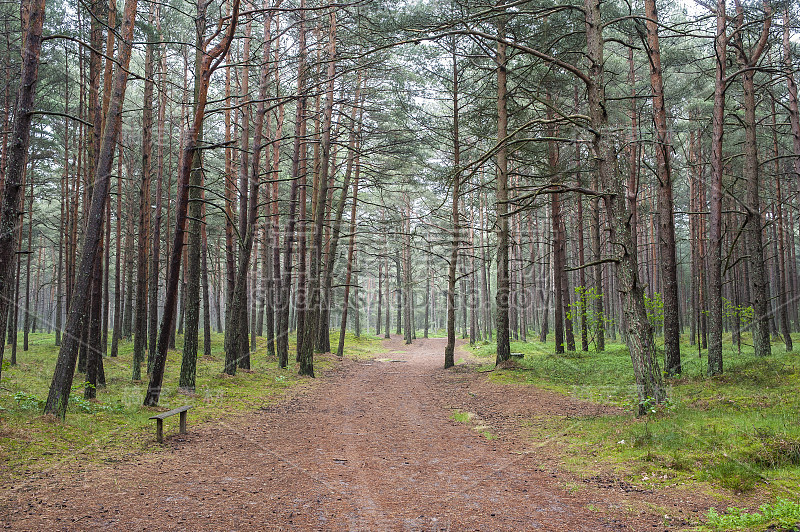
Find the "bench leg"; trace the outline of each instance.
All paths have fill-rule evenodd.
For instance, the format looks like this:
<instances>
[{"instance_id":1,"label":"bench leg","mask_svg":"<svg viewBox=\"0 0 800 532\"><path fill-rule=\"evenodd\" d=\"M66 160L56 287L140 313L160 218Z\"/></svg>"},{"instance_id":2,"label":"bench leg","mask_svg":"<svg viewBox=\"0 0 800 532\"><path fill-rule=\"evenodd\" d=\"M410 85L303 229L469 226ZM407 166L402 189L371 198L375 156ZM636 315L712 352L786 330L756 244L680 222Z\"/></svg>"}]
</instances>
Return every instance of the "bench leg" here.
<instances>
[{"instance_id":1,"label":"bench leg","mask_svg":"<svg viewBox=\"0 0 800 532\"><path fill-rule=\"evenodd\" d=\"M184 412L180 412L180 433L182 434L186 434L187 432L187 411L182 411Z\"/></svg>"},{"instance_id":2,"label":"bench leg","mask_svg":"<svg viewBox=\"0 0 800 532\"><path fill-rule=\"evenodd\" d=\"M163 443L163 420L161 419L156 419L157 425L157 435L156 433L158 443Z\"/></svg>"}]
</instances>

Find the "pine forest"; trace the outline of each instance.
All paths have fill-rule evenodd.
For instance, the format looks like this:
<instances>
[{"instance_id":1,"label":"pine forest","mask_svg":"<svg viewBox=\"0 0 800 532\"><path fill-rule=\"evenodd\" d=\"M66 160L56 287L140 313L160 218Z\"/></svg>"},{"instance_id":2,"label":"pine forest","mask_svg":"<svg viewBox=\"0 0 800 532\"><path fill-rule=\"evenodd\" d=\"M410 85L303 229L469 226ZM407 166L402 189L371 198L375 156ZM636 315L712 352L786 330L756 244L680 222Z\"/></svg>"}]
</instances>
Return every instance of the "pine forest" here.
<instances>
[{"instance_id":1,"label":"pine forest","mask_svg":"<svg viewBox=\"0 0 800 532\"><path fill-rule=\"evenodd\" d=\"M326 448L325 416L345 434L381 434L410 448L407 398L421 396L418 419L449 418L412 453L425 454L431 438L450 438L441 455L449 461L467 435L490 445L541 441L560 481L553 494L604 501L599 509L567 501L566 517L526 507L549 495L521 493L506 521L457 497L398 510L377 485L396 473L363 473L380 502L331 500L325 521L287 495L317 490L282 476L271 526L337 530L590 529L617 516L625 529L755 530L800 528L800 336L800 110L800 4L787 0L565 0L431 0L425 1L225 0L23 0L0 3L0 360L0 481L6 525L33 530L54 508L17 515L32 496L19 483L42 489L44 472L65 463L93 464L156 452L149 417L186 404L180 434L167 440L189 454L208 438L221 447L204 459L243 452L205 427L238 416L272 416L288 432L250 435L278 458L277 440L310 441L301 459ZM266 518L242 509L197 521L196 510L178 527L264 529ZM100 524L97 504L114 498L100 484L77 499L89 517L76 530ZM331 459L344 469L380 451L376 442ZM354 424L371 400L372 430ZM668 493L683 505L647 500L654 491ZM328 475L299 460L299 468L320 479ZM152 513L151 530L173 526ZM225 461L235 479L247 472ZM623 488L605 496L603 481ZM188 487L167 481L173 495ZM512 475L551 475L546 469ZM142 500L167 487L149 487Z\"/></svg>"}]
</instances>

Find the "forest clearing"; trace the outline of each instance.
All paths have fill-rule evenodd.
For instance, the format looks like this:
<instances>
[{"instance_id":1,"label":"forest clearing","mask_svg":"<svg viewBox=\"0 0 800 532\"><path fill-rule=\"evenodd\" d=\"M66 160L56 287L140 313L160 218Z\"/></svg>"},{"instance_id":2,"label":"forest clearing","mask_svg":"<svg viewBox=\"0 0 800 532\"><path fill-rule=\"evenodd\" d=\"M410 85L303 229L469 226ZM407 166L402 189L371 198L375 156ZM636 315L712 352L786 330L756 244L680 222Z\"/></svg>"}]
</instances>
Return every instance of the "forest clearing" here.
<instances>
[{"instance_id":1,"label":"forest clearing","mask_svg":"<svg viewBox=\"0 0 800 532\"><path fill-rule=\"evenodd\" d=\"M464 529L629 529L790 530L800 528L800 388L796 344L800 323L800 107L796 80L800 69L800 3L783 0L495 0L344 0L88 0L26 0L0 3L0 434L3 522L12 528L42 529L54 519L65 519L63 528L133 528ZM198 489L210 495L207 509L193 496Z\"/></svg>"}]
</instances>

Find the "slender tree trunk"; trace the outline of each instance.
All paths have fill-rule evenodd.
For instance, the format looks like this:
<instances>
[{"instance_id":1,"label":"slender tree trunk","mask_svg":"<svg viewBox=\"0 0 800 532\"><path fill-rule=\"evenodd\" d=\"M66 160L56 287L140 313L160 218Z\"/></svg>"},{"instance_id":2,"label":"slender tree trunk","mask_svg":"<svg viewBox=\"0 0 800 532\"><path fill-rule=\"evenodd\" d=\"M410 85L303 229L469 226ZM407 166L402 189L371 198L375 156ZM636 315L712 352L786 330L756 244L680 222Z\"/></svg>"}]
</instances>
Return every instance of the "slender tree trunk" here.
<instances>
[{"instance_id":1,"label":"slender tree trunk","mask_svg":"<svg viewBox=\"0 0 800 532\"><path fill-rule=\"evenodd\" d=\"M300 333L304 336L300 358L299 374L314 377L313 360L314 345L317 340L317 334L320 315L321 292L321 273L323 257L323 240L328 192L331 149L331 139L336 59L336 13L334 9L330 14L330 29L328 47L327 79L326 98L323 115L319 185L315 193L313 218L314 224L312 235L310 274L307 313L303 329Z\"/></svg>"},{"instance_id":2,"label":"slender tree trunk","mask_svg":"<svg viewBox=\"0 0 800 532\"><path fill-rule=\"evenodd\" d=\"M151 273L149 280L149 304L148 317L149 321L148 342L148 368L152 367L156 352L158 328L158 302L160 271L161 236L162 216L163 174L164 159L163 154L167 92L166 94L167 78L166 48L161 49L160 71L162 85L159 92L158 117L158 127L156 179L155 207L152 226Z\"/></svg>"},{"instance_id":3,"label":"slender tree trunk","mask_svg":"<svg viewBox=\"0 0 800 532\"><path fill-rule=\"evenodd\" d=\"M199 344L200 300L202 242L201 228L204 224L202 204L203 170L203 159L201 150L193 150L189 181L188 232L185 266L185 286L184 290L185 318L184 341L178 387L184 391L193 392L196 384L196 368ZM196 39L195 60L194 101L198 103L203 80L201 76L203 59L203 45L207 22L206 1L200 0L197 3L197 14L195 20ZM198 144L203 143L203 121L198 125L197 140Z\"/></svg>"},{"instance_id":4,"label":"slender tree trunk","mask_svg":"<svg viewBox=\"0 0 800 532\"><path fill-rule=\"evenodd\" d=\"M378 259L378 272L377 301L376 337L381 335L382 317L383 289L383 258L379 256Z\"/></svg>"},{"instance_id":5,"label":"slender tree trunk","mask_svg":"<svg viewBox=\"0 0 800 532\"><path fill-rule=\"evenodd\" d=\"M773 145L775 160L775 200L774 204L775 234L777 249L777 271L778 312L781 332L787 352L791 352L793 348L789 318L789 300L788 296L789 286L787 275L787 257L785 241L783 203L783 193L779 176L780 170L775 99L774 96L771 100Z\"/></svg>"},{"instance_id":6,"label":"slender tree trunk","mask_svg":"<svg viewBox=\"0 0 800 532\"><path fill-rule=\"evenodd\" d=\"M397 296L396 301L396 334L403 334L402 322L403 318L403 293L404 285L402 276L401 251L399 245L395 251L395 255L394 260L396 268L396 288L395 288ZM404 228L404 223L402 223L400 227Z\"/></svg>"},{"instance_id":7,"label":"slender tree trunk","mask_svg":"<svg viewBox=\"0 0 800 532\"><path fill-rule=\"evenodd\" d=\"M206 225L202 223L200 228L201 234L201 280L203 304L203 355L206 357L211 357L211 303L209 289L208 262L208 251ZM203 191L201 197L202 204L201 211L201 219L205 220L205 196Z\"/></svg>"},{"instance_id":8,"label":"slender tree trunk","mask_svg":"<svg viewBox=\"0 0 800 532\"><path fill-rule=\"evenodd\" d=\"M759 193L760 189L760 174L756 128L755 68L766 45L771 23L771 12L768 6L760 40L749 54L745 51L742 36L744 15L742 5L737 1L736 28L735 39L740 68L747 69L742 74L745 139L744 145L745 157L743 176L746 182L746 243L749 255L750 273L751 301L754 311L752 327L754 349L757 356L767 356L771 354L770 321L771 316L765 260L763 254L762 217Z\"/></svg>"},{"instance_id":9,"label":"slender tree trunk","mask_svg":"<svg viewBox=\"0 0 800 532\"><path fill-rule=\"evenodd\" d=\"M97 160L96 179L89 214L89 223L86 228L84 244L64 336L44 412L64 419L73 378L76 359L78 353L80 332L86 328L86 309L92 277L92 270L96 262L102 236L103 215L108 193L114 153L120 128L122 108L128 76L127 72L130 60L137 0L126 0L124 10L119 51L119 65L114 77L107 122L103 133Z\"/></svg>"},{"instance_id":10,"label":"slender tree trunk","mask_svg":"<svg viewBox=\"0 0 800 532\"><path fill-rule=\"evenodd\" d=\"M118 354L118 347L121 334L122 322L122 296L121 292L122 286L121 253L121 243L122 239L121 235L122 219L122 157L120 152L117 158L118 165L117 180L116 206L117 218L116 228L115 279L115 286L114 319L111 351L110 356L115 358ZM120 145L119 150L123 148Z\"/></svg>"},{"instance_id":11,"label":"slender tree trunk","mask_svg":"<svg viewBox=\"0 0 800 532\"><path fill-rule=\"evenodd\" d=\"M150 253L149 239L150 223L150 188L152 169L152 146L153 106L154 45L152 42L155 36L148 33L149 37L145 50L144 68L145 78L142 119L142 175L139 193L139 222L138 233L136 299L134 333L133 380L141 380L141 365L144 361L147 347L147 326L149 277L157 275L155 271L148 272ZM153 26L153 5L151 4L148 26Z\"/></svg>"},{"instance_id":12,"label":"slender tree trunk","mask_svg":"<svg viewBox=\"0 0 800 532\"><path fill-rule=\"evenodd\" d=\"M22 60L10 146L6 163L0 208L0 328L5 329L8 312L7 298L2 296L9 293L9 284L17 258L15 253L17 246L15 229L22 215L20 202L30 137L30 130L39 64L45 8L45 0L25 0L23 4L25 15L23 22L23 29L25 36L22 46ZM0 351L0 368L2 365L2 351Z\"/></svg>"},{"instance_id":13,"label":"slender tree trunk","mask_svg":"<svg viewBox=\"0 0 800 532\"><path fill-rule=\"evenodd\" d=\"M655 144L658 185L658 204L660 267L663 300L665 369L666 375L673 376L681 374L679 307L674 215L670 153L671 147L668 132L661 65L660 46L658 31L658 14L655 0L645 0L645 8L648 52L651 72L650 79L651 83L656 140Z\"/></svg>"},{"instance_id":14,"label":"slender tree trunk","mask_svg":"<svg viewBox=\"0 0 800 532\"><path fill-rule=\"evenodd\" d=\"M554 320L555 350L556 354L565 352L564 335L565 335L564 326L565 306L564 301L564 286L562 282L562 272L565 266L563 259L564 247L561 228L562 224L561 201L561 193L555 192L550 195L552 244L552 275L554 291ZM554 184L558 184L560 176L559 165L559 152L555 139L558 134L557 129L552 125L548 125L547 132L549 139L547 143L548 149L548 160L549 170L553 178ZM548 121L553 121L552 100L551 96L548 92L545 99L548 104L547 113Z\"/></svg>"},{"instance_id":15,"label":"slender tree trunk","mask_svg":"<svg viewBox=\"0 0 800 532\"><path fill-rule=\"evenodd\" d=\"M496 187L497 237L497 248L496 327L497 331L496 342L497 346L496 365L510 359L509 310L510 287L509 282L509 244L508 209L508 194L507 129L508 123L507 96L507 75L505 35L505 19L502 15L498 20L498 40L496 57L497 69L497 108L498 148L496 157L497 171Z\"/></svg>"},{"instance_id":16,"label":"slender tree trunk","mask_svg":"<svg viewBox=\"0 0 800 532\"><path fill-rule=\"evenodd\" d=\"M452 222L452 237L450 258L448 268L447 315L447 343L445 349L445 355L444 368L455 366L454 356L455 342L455 295L456 271L458 260L460 240L460 226L459 213L461 170L460 165L459 114L459 80L455 38L453 38L452 47L453 90L452 94L453 116L452 128L453 140L453 157L452 208L451 212Z\"/></svg>"},{"instance_id":17,"label":"slender tree trunk","mask_svg":"<svg viewBox=\"0 0 800 532\"><path fill-rule=\"evenodd\" d=\"M712 122L711 161L712 170L710 190L709 215L709 234L710 252L708 256L708 285L707 289L708 317L708 375L718 375L723 373L722 344L723 321L722 306L722 231L723 163L722 145L724 130L727 51L726 6L725 0L718 0L716 6L716 19L715 56L716 60L714 98Z\"/></svg>"},{"instance_id":18,"label":"slender tree trunk","mask_svg":"<svg viewBox=\"0 0 800 532\"><path fill-rule=\"evenodd\" d=\"M27 249L25 253L26 269L24 314L23 323L23 351L27 352L29 347L29 339L31 315L31 310L30 306L31 300L31 256L33 252L32 242L33 236L33 199L34 195L33 184L33 175L29 178L30 188L28 195L28 222ZM31 175L33 172L33 168L31 168Z\"/></svg>"},{"instance_id":19,"label":"slender tree trunk","mask_svg":"<svg viewBox=\"0 0 800 532\"><path fill-rule=\"evenodd\" d=\"M386 306L385 321L384 334L386 339L390 339L391 317L390 307L391 301L389 275L389 262L387 240L388 242L388 235L384 234L384 260L385 282L384 280L385 288L385 296Z\"/></svg>"},{"instance_id":20,"label":"slender tree trunk","mask_svg":"<svg viewBox=\"0 0 800 532\"><path fill-rule=\"evenodd\" d=\"M790 23L790 16L788 7L784 11L783 22L783 37L782 41L783 53L784 71L787 83L787 88L789 103L789 119L791 128L793 151L794 155L793 166L795 176L794 180L797 186L798 197L800 197L800 113L798 101L798 90L793 73L792 50L789 33ZM800 198L797 203L800 205Z\"/></svg>"},{"instance_id":21,"label":"slender tree trunk","mask_svg":"<svg viewBox=\"0 0 800 532\"><path fill-rule=\"evenodd\" d=\"M228 23L227 31L216 46L210 51L204 51L201 66L196 74L201 80L200 87L190 128L185 136L185 142L179 162L175 233L171 251L169 276L167 280L164 313L159 334L157 351L148 390L144 402L145 406L154 406L158 404L162 385L169 339L174 329L174 322L177 303L177 292L183 248L189 198L189 182L194 154L198 146L198 139L203 121L209 83L211 75L224 58L232 40L237 25L239 10L239 0L233 0L232 15Z\"/></svg>"},{"instance_id":22,"label":"slender tree trunk","mask_svg":"<svg viewBox=\"0 0 800 532\"><path fill-rule=\"evenodd\" d=\"M353 264L355 245L356 217L358 192L360 172L359 158L356 154L355 165L355 178L353 184L353 198L351 210L351 217L349 229L350 234L348 248L346 276L345 277L345 288L340 331L337 349L337 356L342 358L344 348L348 315L349 302L353 269Z\"/></svg>"},{"instance_id":23,"label":"slender tree trunk","mask_svg":"<svg viewBox=\"0 0 800 532\"><path fill-rule=\"evenodd\" d=\"M280 297L282 288L280 257L280 226L278 196L279 198L279 167L280 141L282 134L284 115L284 105L279 103L277 126L272 143L272 160L271 173L272 177L271 192L271 214L269 218L272 242L272 263L271 276L272 294L269 310L274 326L273 340L268 340L268 345L276 344L270 353L274 356L278 355L277 345L281 334L286 334L280 327ZM279 86L279 69L274 69L276 80L276 87ZM280 52L279 43L276 39L275 54ZM276 27L280 27L279 20L276 16Z\"/></svg>"},{"instance_id":24,"label":"slender tree trunk","mask_svg":"<svg viewBox=\"0 0 800 532\"><path fill-rule=\"evenodd\" d=\"M406 345L412 344L414 335L413 316L412 289L411 254L411 233L410 224L411 212L410 197L406 192L405 199L405 209L403 223L402 248L402 257L403 285L402 293L403 309L404 340Z\"/></svg>"},{"instance_id":25,"label":"slender tree trunk","mask_svg":"<svg viewBox=\"0 0 800 532\"><path fill-rule=\"evenodd\" d=\"M330 339L328 323L330 316L330 304L332 296L332 287L333 271L336 259L343 213L347 197L347 192L350 187L351 176L353 172L353 162L355 157L357 137L360 132L360 126L361 120L356 118L356 112L363 108L361 100L361 73L359 70L353 108L350 117L351 129L348 144L348 152L346 158L346 166L340 195L334 211L334 216L330 233L330 243L327 255L327 262L324 272L324 285L321 295L319 326L320 330L317 336L317 352L330 352ZM379 330L376 334L380 334Z\"/></svg>"},{"instance_id":26,"label":"slender tree trunk","mask_svg":"<svg viewBox=\"0 0 800 532\"><path fill-rule=\"evenodd\" d=\"M279 322L276 345L278 353L279 366L284 369L288 364L288 337L290 326L290 299L292 280L292 253L295 236L295 228L297 221L297 203L300 174L300 158L305 149L304 132L306 96L305 82L306 72L306 46L304 0L301 0L301 9L298 14L300 20L299 31L299 51L296 114L291 176L290 200L284 243L284 258L280 294L280 302L278 310Z\"/></svg>"},{"instance_id":27,"label":"slender tree trunk","mask_svg":"<svg viewBox=\"0 0 800 532\"><path fill-rule=\"evenodd\" d=\"M268 44L265 47L259 78L259 92L254 125L253 151L252 166L249 170L249 175L243 170L246 179L239 184L249 187L249 193L243 196L240 223L240 236L243 240L236 275L234 294L228 314L228 322L226 326L225 351L226 355L225 373L235 375L237 365L243 369L250 369L250 347L248 339L247 307L248 303L247 288L250 264L256 231L260 179L259 179L264 121L266 112L264 105L268 89L270 48ZM270 43L269 25L265 25L264 43ZM234 320L240 320L238 327ZM249 37L249 29L245 32ZM247 70L242 76L247 76ZM244 158L242 164L247 164Z\"/></svg>"},{"instance_id":28,"label":"slender tree trunk","mask_svg":"<svg viewBox=\"0 0 800 532\"><path fill-rule=\"evenodd\" d=\"M604 194L603 199L609 221L611 237L620 251L616 268L617 285L621 298L627 326L626 338L634 370L639 401L639 415L644 413L648 397L660 404L666 397L653 339L653 332L647 316L643 298L643 286L639 284L636 249L630 230L629 219L626 212L624 190L618 174L616 149L608 131L609 125L604 87L604 43L600 12L600 0L586 0L584 6L586 25L587 53L590 64L587 82L589 110L593 133L592 144L597 166L598 179Z\"/></svg>"}]
</instances>

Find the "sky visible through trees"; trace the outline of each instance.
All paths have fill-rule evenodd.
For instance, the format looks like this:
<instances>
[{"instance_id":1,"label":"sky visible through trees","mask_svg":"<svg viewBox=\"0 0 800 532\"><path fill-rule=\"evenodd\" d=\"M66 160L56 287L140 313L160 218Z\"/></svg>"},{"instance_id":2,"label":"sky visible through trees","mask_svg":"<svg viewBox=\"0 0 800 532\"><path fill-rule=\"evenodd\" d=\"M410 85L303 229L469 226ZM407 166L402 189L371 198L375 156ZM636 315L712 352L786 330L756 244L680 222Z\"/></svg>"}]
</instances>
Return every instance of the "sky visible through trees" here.
<instances>
[{"instance_id":1,"label":"sky visible through trees","mask_svg":"<svg viewBox=\"0 0 800 532\"><path fill-rule=\"evenodd\" d=\"M326 2L312 0L90 1L79 6L55 0L0 5L3 85L0 148L0 360L12 365L24 358L30 333L53 330L58 352L45 411L63 418L76 382L90 399L104 383L103 359L116 356L120 339L135 340L130 380L149 382L144 404L157 406L163 385L196 388L196 362L214 332L225 332L223 373L250 369L252 357L271 357L313 378L315 353L330 352L333 334L342 353L345 329L360 334L448 337L442 365L452 367L455 339L495 343L498 365L511 358L511 341L544 341L553 334L556 352L603 350L607 340L622 340L630 350L639 412L666 399L665 381L700 363L709 376L726 372L722 343L762 356L793 348L791 333L798 330L800 215L800 124L797 83L800 67L798 4L784 1L604 2L593 0L553 3L544 1ZM181 352L180 383L162 382L170 349ZM256 349L256 338L266 338L266 352Z\"/></svg>"}]
</instances>

